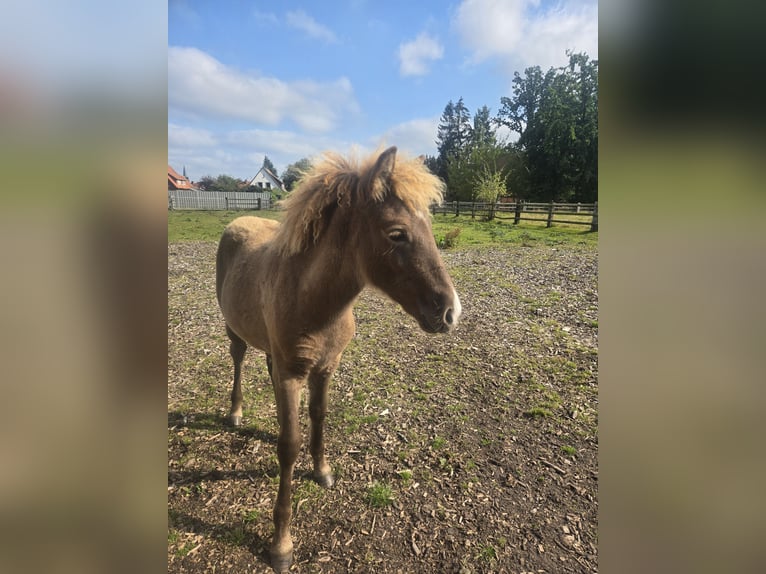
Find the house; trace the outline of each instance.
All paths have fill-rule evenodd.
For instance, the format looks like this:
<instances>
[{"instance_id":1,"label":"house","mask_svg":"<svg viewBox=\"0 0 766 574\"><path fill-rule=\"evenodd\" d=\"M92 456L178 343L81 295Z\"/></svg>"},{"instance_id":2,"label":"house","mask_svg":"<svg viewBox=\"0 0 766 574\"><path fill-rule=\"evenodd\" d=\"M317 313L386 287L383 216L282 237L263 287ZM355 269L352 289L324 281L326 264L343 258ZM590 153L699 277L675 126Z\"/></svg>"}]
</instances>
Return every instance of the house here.
<instances>
[{"instance_id":1,"label":"house","mask_svg":"<svg viewBox=\"0 0 766 574\"><path fill-rule=\"evenodd\" d=\"M279 195L286 192L283 182L266 167L262 167L255 176L249 183L249 187L254 188L261 188L257 191L270 191Z\"/></svg>"},{"instance_id":2,"label":"house","mask_svg":"<svg viewBox=\"0 0 766 574\"><path fill-rule=\"evenodd\" d=\"M178 174L169 164L168 167L168 190L187 190L194 189L190 181L186 176Z\"/></svg>"}]
</instances>

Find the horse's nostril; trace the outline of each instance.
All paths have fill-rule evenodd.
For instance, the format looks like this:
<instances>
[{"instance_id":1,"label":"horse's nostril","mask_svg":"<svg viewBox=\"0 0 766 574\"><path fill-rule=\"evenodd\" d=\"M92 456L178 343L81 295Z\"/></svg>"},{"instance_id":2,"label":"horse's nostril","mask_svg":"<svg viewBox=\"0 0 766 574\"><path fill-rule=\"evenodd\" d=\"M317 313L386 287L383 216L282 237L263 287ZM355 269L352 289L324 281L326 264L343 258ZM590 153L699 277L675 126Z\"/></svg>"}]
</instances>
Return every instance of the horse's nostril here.
<instances>
[{"instance_id":1,"label":"horse's nostril","mask_svg":"<svg viewBox=\"0 0 766 574\"><path fill-rule=\"evenodd\" d=\"M452 326L454 318L453 315L453 310L452 308L448 308L444 316L445 323Z\"/></svg>"}]
</instances>

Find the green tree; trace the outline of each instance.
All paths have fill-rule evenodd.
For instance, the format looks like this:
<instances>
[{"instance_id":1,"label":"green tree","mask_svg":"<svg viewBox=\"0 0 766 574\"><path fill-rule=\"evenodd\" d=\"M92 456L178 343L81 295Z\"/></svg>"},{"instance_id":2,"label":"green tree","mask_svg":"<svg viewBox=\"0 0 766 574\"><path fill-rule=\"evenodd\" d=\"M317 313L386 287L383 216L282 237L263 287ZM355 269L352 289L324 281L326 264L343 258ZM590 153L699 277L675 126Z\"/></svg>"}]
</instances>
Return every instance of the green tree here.
<instances>
[{"instance_id":1,"label":"green tree","mask_svg":"<svg viewBox=\"0 0 766 574\"><path fill-rule=\"evenodd\" d=\"M475 201L481 199L479 185L482 178L491 174L494 182L494 174L499 172L498 178L502 179L502 185L497 188L493 201L500 195L505 195L504 167L507 153L502 146L498 144L490 109L485 105L478 109L471 120L461 99L457 104L448 103L440 127L446 127L440 131L438 143L445 143L440 150L440 159L445 165L450 200Z\"/></svg>"},{"instance_id":2,"label":"green tree","mask_svg":"<svg viewBox=\"0 0 766 574\"><path fill-rule=\"evenodd\" d=\"M209 175L204 175L197 183L198 187L203 190L215 190L215 178Z\"/></svg>"},{"instance_id":3,"label":"green tree","mask_svg":"<svg viewBox=\"0 0 766 574\"><path fill-rule=\"evenodd\" d=\"M490 113L490 109L485 105L476 111L473 118L472 143L475 146L482 147L486 146L493 147L497 145L497 140Z\"/></svg>"},{"instance_id":4,"label":"green tree","mask_svg":"<svg viewBox=\"0 0 766 574\"><path fill-rule=\"evenodd\" d=\"M551 68L544 75L538 66L527 68L523 77L517 72L514 77L513 97L503 97L496 121L519 133L519 138L513 148L522 155L526 172L515 174L521 178L515 183L524 183L527 189L518 189L519 195L534 200L594 201L597 197L598 101L598 62L590 60L587 55L568 52L569 65L559 68Z\"/></svg>"},{"instance_id":5,"label":"green tree","mask_svg":"<svg viewBox=\"0 0 766 574\"><path fill-rule=\"evenodd\" d=\"M212 176L208 175L203 176L198 183L200 189L211 191L239 191L242 187L242 181L228 175L222 174L214 178Z\"/></svg>"},{"instance_id":6,"label":"green tree","mask_svg":"<svg viewBox=\"0 0 766 574\"><path fill-rule=\"evenodd\" d=\"M306 171L310 170L312 165L310 160L307 158L302 158L296 162L288 165L284 171L281 178L285 186L286 190L291 191Z\"/></svg>"},{"instance_id":7,"label":"green tree","mask_svg":"<svg viewBox=\"0 0 766 574\"><path fill-rule=\"evenodd\" d=\"M277 171L274 165L268 157L266 154L263 161L262 167L267 169L273 174L277 177Z\"/></svg>"},{"instance_id":8,"label":"green tree","mask_svg":"<svg viewBox=\"0 0 766 574\"><path fill-rule=\"evenodd\" d=\"M437 174L445 180L448 186L448 195L453 196L459 193L455 188L458 180L450 181L450 174L455 172L463 162L467 146L471 140L472 130L470 114L461 97L456 104L450 100L446 106L440 120L438 128L436 141L438 153L437 160Z\"/></svg>"},{"instance_id":9,"label":"green tree","mask_svg":"<svg viewBox=\"0 0 766 574\"><path fill-rule=\"evenodd\" d=\"M229 192L237 191L241 189L240 180L228 175L222 174L215 179L214 186L214 191L231 191Z\"/></svg>"}]
</instances>

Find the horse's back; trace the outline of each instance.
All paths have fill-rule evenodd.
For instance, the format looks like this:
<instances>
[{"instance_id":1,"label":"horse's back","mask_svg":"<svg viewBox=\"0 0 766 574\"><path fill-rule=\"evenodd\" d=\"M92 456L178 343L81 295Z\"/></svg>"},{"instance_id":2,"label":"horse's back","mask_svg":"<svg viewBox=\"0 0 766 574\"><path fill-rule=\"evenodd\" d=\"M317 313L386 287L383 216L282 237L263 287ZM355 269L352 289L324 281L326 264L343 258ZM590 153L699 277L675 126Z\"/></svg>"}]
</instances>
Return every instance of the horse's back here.
<instances>
[{"instance_id":1,"label":"horse's back","mask_svg":"<svg viewBox=\"0 0 766 574\"><path fill-rule=\"evenodd\" d=\"M243 216L237 218L227 225L222 234L218 247L216 263L216 288L218 300L221 301L221 292L224 280L233 263L239 258L257 250L273 239L280 225L278 221L251 216Z\"/></svg>"}]
</instances>

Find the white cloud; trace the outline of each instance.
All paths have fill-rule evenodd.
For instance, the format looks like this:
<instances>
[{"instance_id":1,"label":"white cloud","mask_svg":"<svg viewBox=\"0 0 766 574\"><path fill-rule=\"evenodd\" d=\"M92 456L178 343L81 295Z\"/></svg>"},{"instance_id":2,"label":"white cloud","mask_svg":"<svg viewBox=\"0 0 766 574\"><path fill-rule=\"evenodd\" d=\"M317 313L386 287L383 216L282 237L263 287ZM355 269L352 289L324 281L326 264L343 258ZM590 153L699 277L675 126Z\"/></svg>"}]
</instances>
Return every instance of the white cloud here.
<instances>
[{"instance_id":1,"label":"white cloud","mask_svg":"<svg viewBox=\"0 0 766 574\"><path fill-rule=\"evenodd\" d=\"M217 144L216 139L212 133L207 130L178 125L173 123L168 123L168 148L184 148L207 147L213 146Z\"/></svg>"},{"instance_id":2,"label":"white cloud","mask_svg":"<svg viewBox=\"0 0 766 574\"><path fill-rule=\"evenodd\" d=\"M436 146L435 139L438 129L439 117L432 118L423 118L415 119L395 125L389 129L379 138L388 145L395 145L408 154L414 156L423 154L428 155L436 155L437 151Z\"/></svg>"},{"instance_id":3,"label":"white cloud","mask_svg":"<svg viewBox=\"0 0 766 574\"><path fill-rule=\"evenodd\" d=\"M359 110L350 81L345 77L332 82L318 82L310 80L286 82L274 77L264 77L252 72L245 73L225 65L206 53L194 48L168 47L168 102L170 110L193 116L244 120L268 126L277 126L288 120L293 122L300 128L314 133L331 131L342 118Z\"/></svg>"},{"instance_id":4,"label":"white cloud","mask_svg":"<svg viewBox=\"0 0 766 574\"><path fill-rule=\"evenodd\" d=\"M463 46L470 51L470 63L478 63L491 58L499 60L509 72L522 71L525 67L537 65L544 69L566 63L566 50L583 51L596 60L598 53L598 8L596 0L569 0L545 9L540 9L540 0L463 0L457 10L453 19L453 26L457 31Z\"/></svg>"},{"instance_id":5,"label":"white cloud","mask_svg":"<svg viewBox=\"0 0 766 574\"><path fill-rule=\"evenodd\" d=\"M292 163L303 157L311 157L335 146L337 142L323 136L316 136L310 137L290 131L282 130L273 130L253 129L251 130L240 130L229 133L226 137L227 143L239 149L266 153L273 162L275 157L285 158L285 168L287 163Z\"/></svg>"},{"instance_id":6,"label":"white cloud","mask_svg":"<svg viewBox=\"0 0 766 574\"><path fill-rule=\"evenodd\" d=\"M286 14L286 21L289 26L305 32L310 37L321 40L328 43L339 43L336 35L327 27L319 23L312 17L302 10L291 11Z\"/></svg>"},{"instance_id":7,"label":"white cloud","mask_svg":"<svg viewBox=\"0 0 766 574\"><path fill-rule=\"evenodd\" d=\"M254 21L259 24L268 25L275 25L278 23L278 19L276 15L271 12L264 12L257 9L254 9L251 13Z\"/></svg>"},{"instance_id":8,"label":"white cloud","mask_svg":"<svg viewBox=\"0 0 766 574\"><path fill-rule=\"evenodd\" d=\"M421 32L414 40L404 43L399 46L400 73L404 76L423 75L428 73L428 64L432 61L443 58L443 47L436 38L434 38L425 32Z\"/></svg>"}]
</instances>

